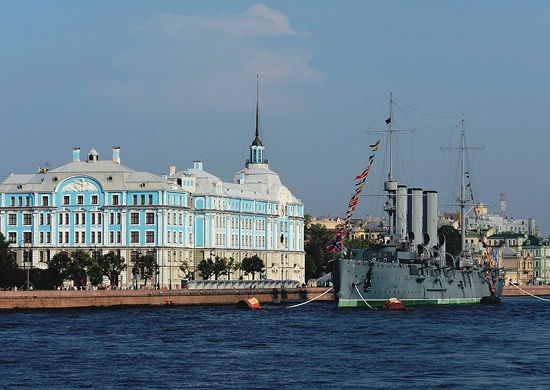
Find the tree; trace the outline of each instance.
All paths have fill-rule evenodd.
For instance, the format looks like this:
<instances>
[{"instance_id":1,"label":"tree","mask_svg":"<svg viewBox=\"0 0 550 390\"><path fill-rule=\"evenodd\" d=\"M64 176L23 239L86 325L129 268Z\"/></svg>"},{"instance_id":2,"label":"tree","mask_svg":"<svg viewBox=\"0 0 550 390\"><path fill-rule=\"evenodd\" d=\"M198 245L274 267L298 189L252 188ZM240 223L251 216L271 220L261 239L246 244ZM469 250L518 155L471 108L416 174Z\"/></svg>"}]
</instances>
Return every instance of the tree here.
<instances>
[{"instance_id":1,"label":"tree","mask_svg":"<svg viewBox=\"0 0 550 390\"><path fill-rule=\"evenodd\" d=\"M96 286L102 284L103 280L103 274L104 276L103 270L101 266L98 262L93 262L91 266L88 269L89 283L94 286Z\"/></svg>"},{"instance_id":2,"label":"tree","mask_svg":"<svg viewBox=\"0 0 550 390\"><path fill-rule=\"evenodd\" d=\"M309 223L305 225L304 234L304 249L306 253L305 269L306 279L317 278L323 270L328 271L328 263L330 259L330 255L326 248L332 241L335 237L334 233L328 231L325 226L318 224L313 224ZM306 217L306 221L312 219Z\"/></svg>"},{"instance_id":3,"label":"tree","mask_svg":"<svg viewBox=\"0 0 550 390\"><path fill-rule=\"evenodd\" d=\"M145 281L143 285L147 285L147 280L152 278L155 274L156 275L159 268L156 259L153 255L149 254L141 255L133 262L138 272L138 276Z\"/></svg>"},{"instance_id":4,"label":"tree","mask_svg":"<svg viewBox=\"0 0 550 390\"><path fill-rule=\"evenodd\" d=\"M348 248L359 249L364 249L364 250L369 248L371 244L370 238L354 238L346 240L346 245L344 245Z\"/></svg>"},{"instance_id":5,"label":"tree","mask_svg":"<svg viewBox=\"0 0 550 390\"><path fill-rule=\"evenodd\" d=\"M62 285L64 280L68 279L68 272L69 266L72 260L68 252L62 251L55 254L51 259L49 263L48 273L50 277L50 280L54 282L56 286Z\"/></svg>"},{"instance_id":6,"label":"tree","mask_svg":"<svg viewBox=\"0 0 550 390\"><path fill-rule=\"evenodd\" d=\"M213 263L213 267L212 272L215 278L215 280L218 280L220 275L227 275L228 273L228 268L227 270L228 265L227 260L226 258L221 258L218 256L215 257L215 262Z\"/></svg>"},{"instance_id":7,"label":"tree","mask_svg":"<svg viewBox=\"0 0 550 390\"><path fill-rule=\"evenodd\" d=\"M264 264L263 260L256 255L244 258L242 262L242 268L245 274L245 275L252 274L252 280L256 279L255 278L255 274L264 272L265 268L265 264Z\"/></svg>"},{"instance_id":8,"label":"tree","mask_svg":"<svg viewBox=\"0 0 550 390\"><path fill-rule=\"evenodd\" d=\"M459 230L450 225L442 225L438 230L438 234L443 234L446 239L446 252L454 256L459 255L462 249L461 238L461 234Z\"/></svg>"},{"instance_id":9,"label":"tree","mask_svg":"<svg viewBox=\"0 0 550 390\"><path fill-rule=\"evenodd\" d=\"M120 254L113 251L111 251L101 256L98 262L102 270L102 275L109 277L110 283L112 285L117 285L120 273L126 270L127 266L124 257L120 256Z\"/></svg>"},{"instance_id":10,"label":"tree","mask_svg":"<svg viewBox=\"0 0 550 390\"><path fill-rule=\"evenodd\" d=\"M77 249L69 254L71 260L68 265L67 270L67 278L71 279L78 285L83 285L86 277L86 272L88 267L92 265L92 259L90 256L89 252L81 249Z\"/></svg>"},{"instance_id":11,"label":"tree","mask_svg":"<svg viewBox=\"0 0 550 390\"><path fill-rule=\"evenodd\" d=\"M16 275L18 267L16 261L15 257L15 253L10 251L10 243L6 241L4 236L0 231L0 286L5 288L13 285Z\"/></svg>"},{"instance_id":12,"label":"tree","mask_svg":"<svg viewBox=\"0 0 550 390\"><path fill-rule=\"evenodd\" d=\"M214 263L211 258L207 258L209 259L204 259L197 265L197 269L199 273L199 276L203 278L205 280L207 280L213 275L214 271Z\"/></svg>"},{"instance_id":13,"label":"tree","mask_svg":"<svg viewBox=\"0 0 550 390\"><path fill-rule=\"evenodd\" d=\"M231 275L232 273L237 271L237 270L241 269L241 263L237 262L236 261L233 257L230 257L228 262L227 263L227 271L228 279L231 280Z\"/></svg>"}]
</instances>

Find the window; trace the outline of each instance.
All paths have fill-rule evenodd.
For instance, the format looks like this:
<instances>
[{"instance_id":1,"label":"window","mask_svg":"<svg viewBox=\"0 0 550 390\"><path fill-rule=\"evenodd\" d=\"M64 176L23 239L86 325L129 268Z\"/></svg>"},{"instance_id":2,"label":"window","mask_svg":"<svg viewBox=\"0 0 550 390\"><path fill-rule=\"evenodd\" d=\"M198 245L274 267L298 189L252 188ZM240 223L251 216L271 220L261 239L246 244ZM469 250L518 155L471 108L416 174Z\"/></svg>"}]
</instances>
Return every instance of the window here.
<instances>
[{"instance_id":1,"label":"window","mask_svg":"<svg viewBox=\"0 0 550 390\"><path fill-rule=\"evenodd\" d=\"M119 226L121 223L121 214L119 211L116 216L117 218L116 217L116 222Z\"/></svg>"},{"instance_id":2,"label":"window","mask_svg":"<svg viewBox=\"0 0 550 390\"><path fill-rule=\"evenodd\" d=\"M78 234L81 232L75 232L75 239L74 237L75 244L79 243L79 239L80 235Z\"/></svg>"},{"instance_id":3,"label":"window","mask_svg":"<svg viewBox=\"0 0 550 390\"><path fill-rule=\"evenodd\" d=\"M44 224L44 214L40 213L39 218L39 224L42 225Z\"/></svg>"},{"instance_id":4,"label":"window","mask_svg":"<svg viewBox=\"0 0 550 390\"><path fill-rule=\"evenodd\" d=\"M138 244L139 242L139 232L137 231L131 231L131 243Z\"/></svg>"},{"instance_id":5,"label":"window","mask_svg":"<svg viewBox=\"0 0 550 390\"><path fill-rule=\"evenodd\" d=\"M137 195L133 195L133 204L136 205L137 205L137 198L138 200Z\"/></svg>"},{"instance_id":6,"label":"window","mask_svg":"<svg viewBox=\"0 0 550 390\"><path fill-rule=\"evenodd\" d=\"M91 233L90 242L91 244L95 244L95 239L96 235L94 234L97 232L93 231Z\"/></svg>"},{"instance_id":7,"label":"window","mask_svg":"<svg viewBox=\"0 0 550 390\"><path fill-rule=\"evenodd\" d=\"M10 200L10 206L15 206L15 197L11 197Z\"/></svg>"},{"instance_id":8,"label":"window","mask_svg":"<svg viewBox=\"0 0 550 390\"><path fill-rule=\"evenodd\" d=\"M8 235L8 241L13 244L17 242L17 233L15 232L9 232Z\"/></svg>"},{"instance_id":9,"label":"window","mask_svg":"<svg viewBox=\"0 0 550 390\"><path fill-rule=\"evenodd\" d=\"M92 195L91 198L91 204L93 205L97 205L98 203L98 195Z\"/></svg>"},{"instance_id":10,"label":"window","mask_svg":"<svg viewBox=\"0 0 550 390\"><path fill-rule=\"evenodd\" d=\"M63 242L63 232L59 232L58 236L58 240L59 242L57 243L62 244Z\"/></svg>"},{"instance_id":11,"label":"window","mask_svg":"<svg viewBox=\"0 0 550 390\"><path fill-rule=\"evenodd\" d=\"M40 232L39 235L39 243L42 244L44 243L44 232Z\"/></svg>"},{"instance_id":12,"label":"window","mask_svg":"<svg viewBox=\"0 0 550 390\"><path fill-rule=\"evenodd\" d=\"M24 214L23 215L23 225L31 225L31 223L32 215L30 213L26 213Z\"/></svg>"},{"instance_id":13,"label":"window","mask_svg":"<svg viewBox=\"0 0 550 390\"><path fill-rule=\"evenodd\" d=\"M171 223L171 219L170 221L171 215L171 213L168 213L167 216L167 224L170 225Z\"/></svg>"},{"instance_id":14,"label":"window","mask_svg":"<svg viewBox=\"0 0 550 390\"><path fill-rule=\"evenodd\" d=\"M100 244L102 243L102 235L101 231L98 231L97 234L97 243Z\"/></svg>"},{"instance_id":15,"label":"window","mask_svg":"<svg viewBox=\"0 0 550 390\"><path fill-rule=\"evenodd\" d=\"M98 225L102 223L101 220L102 220L102 216L101 213L97 213L97 223Z\"/></svg>"},{"instance_id":16,"label":"window","mask_svg":"<svg viewBox=\"0 0 550 390\"><path fill-rule=\"evenodd\" d=\"M91 213L91 224L94 225L96 224L95 217L95 213Z\"/></svg>"},{"instance_id":17,"label":"window","mask_svg":"<svg viewBox=\"0 0 550 390\"><path fill-rule=\"evenodd\" d=\"M110 224L113 225L114 223L114 213L111 212L110 215Z\"/></svg>"},{"instance_id":18,"label":"window","mask_svg":"<svg viewBox=\"0 0 550 390\"><path fill-rule=\"evenodd\" d=\"M65 225L69 225L69 213L65 213Z\"/></svg>"},{"instance_id":19,"label":"window","mask_svg":"<svg viewBox=\"0 0 550 390\"><path fill-rule=\"evenodd\" d=\"M85 223L86 218L86 214L84 213L81 214L81 217L83 226L86 222Z\"/></svg>"},{"instance_id":20,"label":"window","mask_svg":"<svg viewBox=\"0 0 550 390\"><path fill-rule=\"evenodd\" d=\"M22 197L20 195L18 198L18 206L22 206L23 205L22 201Z\"/></svg>"},{"instance_id":21,"label":"window","mask_svg":"<svg viewBox=\"0 0 550 390\"><path fill-rule=\"evenodd\" d=\"M112 195L112 205L119 205L119 196L115 194L116 195Z\"/></svg>"},{"instance_id":22,"label":"window","mask_svg":"<svg viewBox=\"0 0 550 390\"><path fill-rule=\"evenodd\" d=\"M84 244L85 244L85 232L81 232L81 243Z\"/></svg>"},{"instance_id":23,"label":"window","mask_svg":"<svg viewBox=\"0 0 550 390\"><path fill-rule=\"evenodd\" d=\"M151 195L148 195L148 203L149 205L153 204L153 195L149 194Z\"/></svg>"},{"instance_id":24,"label":"window","mask_svg":"<svg viewBox=\"0 0 550 390\"><path fill-rule=\"evenodd\" d=\"M146 243L154 243L154 231L147 231L146 234Z\"/></svg>"},{"instance_id":25,"label":"window","mask_svg":"<svg viewBox=\"0 0 550 390\"><path fill-rule=\"evenodd\" d=\"M69 241L69 232L64 232L65 234L64 233L65 237L65 243L67 243L68 245Z\"/></svg>"},{"instance_id":26,"label":"window","mask_svg":"<svg viewBox=\"0 0 550 390\"><path fill-rule=\"evenodd\" d=\"M136 225L140 224L139 223L139 213L137 212L132 212L131 215L131 224Z\"/></svg>"},{"instance_id":27,"label":"window","mask_svg":"<svg viewBox=\"0 0 550 390\"><path fill-rule=\"evenodd\" d=\"M31 197L27 196L25 198L25 206L30 206L30 198Z\"/></svg>"},{"instance_id":28,"label":"window","mask_svg":"<svg viewBox=\"0 0 550 390\"><path fill-rule=\"evenodd\" d=\"M114 233L112 230L109 234L109 243L112 244L114 243Z\"/></svg>"},{"instance_id":29,"label":"window","mask_svg":"<svg viewBox=\"0 0 550 390\"><path fill-rule=\"evenodd\" d=\"M147 212L146 215L146 224L151 225L155 223L155 216L153 212Z\"/></svg>"},{"instance_id":30,"label":"window","mask_svg":"<svg viewBox=\"0 0 550 390\"><path fill-rule=\"evenodd\" d=\"M47 206L49 205L48 202L49 204L48 200L48 196L42 196L42 206Z\"/></svg>"},{"instance_id":31,"label":"window","mask_svg":"<svg viewBox=\"0 0 550 390\"><path fill-rule=\"evenodd\" d=\"M80 225L80 215L79 213L75 213L74 216L75 221L75 225Z\"/></svg>"},{"instance_id":32,"label":"window","mask_svg":"<svg viewBox=\"0 0 550 390\"><path fill-rule=\"evenodd\" d=\"M121 242L121 232L119 231L117 231L117 243L120 244Z\"/></svg>"},{"instance_id":33,"label":"window","mask_svg":"<svg viewBox=\"0 0 550 390\"><path fill-rule=\"evenodd\" d=\"M70 196L68 195L64 195L63 198L63 204L65 205L69 205L70 203Z\"/></svg>"},{"instance_id":34,"label":"window","mask_svg":"<svg viewBox=\"0 0 550 390\"><path fill-rule=\"evenodd\" d=\"M145 203L145 195L143 195L145 194L141 195L141 200L140 204L144 205Z\"/></svg>"},{"instance_id":35,"label":"window","mask_svg":"<svg viewBox=\"0 0 550 390\"><path fill-rule=\"evenodd\" d=\"M83 205L84 203L84 196L82 195L78 195L77 198L77 204L79 205Z\"/></svg>"},{"instance_id":36,"label":"window","mask_svg":"<svg viewBox=\"0 0 550 390\"><path fill-rule=\"evenodd\" d=\"M46 225L49 225L47 226L51 225L51 215L52 214L48 213L46 215Z\"/></svg>"},{"instance_id":37,"label":"window","mask_svg":"<svg viewBox=\"0 0 550 390\"><path fill-rule=\"evenodd\" d=\"M51 232L46 232L46 243L49 244L51 243Z\"/></svg>"}]
</instances>

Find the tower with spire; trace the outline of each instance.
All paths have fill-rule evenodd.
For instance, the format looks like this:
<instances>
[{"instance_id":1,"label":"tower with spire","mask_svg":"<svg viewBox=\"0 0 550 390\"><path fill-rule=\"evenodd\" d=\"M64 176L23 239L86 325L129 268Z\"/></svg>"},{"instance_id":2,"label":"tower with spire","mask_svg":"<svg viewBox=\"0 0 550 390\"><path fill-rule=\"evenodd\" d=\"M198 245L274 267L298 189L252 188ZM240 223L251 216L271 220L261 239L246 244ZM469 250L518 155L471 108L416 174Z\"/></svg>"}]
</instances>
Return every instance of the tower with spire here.
<instances>
[{"instance_id":1,"label":"tower with spire","mask_svg":"<svg viewBox=\"0 0 550 390\"><path fill-rule=\"evenodd\" d=\"M250 164L263 164L268 162L264 158L264 153L265 149L260 139L259 128L259 97L258 78L257 74L257 80L256 103L256 111L255 134L255 138L252 143L250 147L250 157L246 164L247 169Z\"/></svg>"}]
</instances>

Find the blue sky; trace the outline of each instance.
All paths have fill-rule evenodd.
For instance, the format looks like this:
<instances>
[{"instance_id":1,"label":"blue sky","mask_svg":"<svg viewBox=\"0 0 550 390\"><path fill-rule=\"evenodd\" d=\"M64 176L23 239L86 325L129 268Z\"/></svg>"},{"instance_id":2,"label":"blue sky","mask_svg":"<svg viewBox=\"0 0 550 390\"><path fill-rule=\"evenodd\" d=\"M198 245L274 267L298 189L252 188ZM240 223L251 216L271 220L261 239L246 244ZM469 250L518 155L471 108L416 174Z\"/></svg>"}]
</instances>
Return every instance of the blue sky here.
<instances>
[{"instance_id":1,"label":"blue sky","mask_svg":"<svg viewBox=\"0 0 550 390\"><path fill-rule=\"evenodd\" d=\"M134 169L161 174L175 164L178 170L191 167L194 160L202 159L205 170L229 182L236 171L242 168L253 138L256 78L259 74L261 133L271 168L279 173L284 184L304 203L308 214L342 216L355 186L353 178L367 166L370 144L380 136L365 131L384 128L390 92L396 97L395 127L417 131L399 135L396 140L396 179L404 184L440 192L440 202L451 202L457 187L456 154L439 148L459 145L460 115L464 112L468 145L485 147L467 158L477 201L492 204L490 211L498 214L500 193L506 193L508 217L534 218L545 236L550 233L550 210L547 206L550 184L546 178L548 158L548 126L545 119L550 105L550 43L550 2L542 1L270 1L0 1L0 180L11 173L31 173L47 162L54 168L70 161L73 147L80 147L84 153L95 147L101 158L110 158L112 146L120 146L122 163ZM384 176L386 148L381 147L362 193L379 193ZM380 197L361 198L354 216L382 215Z\"/></svg>"}]
</instances>

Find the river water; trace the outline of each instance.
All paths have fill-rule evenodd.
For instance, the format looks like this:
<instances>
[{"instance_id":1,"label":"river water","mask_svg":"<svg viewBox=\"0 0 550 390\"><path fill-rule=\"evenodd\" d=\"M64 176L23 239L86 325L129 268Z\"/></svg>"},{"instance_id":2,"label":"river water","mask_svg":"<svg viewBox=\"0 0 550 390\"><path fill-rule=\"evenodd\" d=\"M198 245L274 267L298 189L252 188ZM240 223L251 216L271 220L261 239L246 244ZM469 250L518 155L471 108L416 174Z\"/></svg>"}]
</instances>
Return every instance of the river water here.
<instances>
[{"instance_id":1,"label":"river water","mask_svg":"<svg viewBox=\"0 0 550 390\"><path fill-rule=\"evenodd\" d=\"M190 388L196 389L411 389L550 388L550 303L530 297L504 298L501 305L490 306L478 305L412 308L402 312L363 309L359 310L337 309L333 303L315 303L295 308L267 305L256 311L243 311L230 306L96 309L0 312L0 388L11 389L170 389Z\"/></svg>"}]
</instances>

